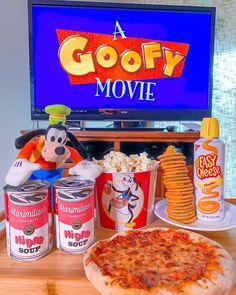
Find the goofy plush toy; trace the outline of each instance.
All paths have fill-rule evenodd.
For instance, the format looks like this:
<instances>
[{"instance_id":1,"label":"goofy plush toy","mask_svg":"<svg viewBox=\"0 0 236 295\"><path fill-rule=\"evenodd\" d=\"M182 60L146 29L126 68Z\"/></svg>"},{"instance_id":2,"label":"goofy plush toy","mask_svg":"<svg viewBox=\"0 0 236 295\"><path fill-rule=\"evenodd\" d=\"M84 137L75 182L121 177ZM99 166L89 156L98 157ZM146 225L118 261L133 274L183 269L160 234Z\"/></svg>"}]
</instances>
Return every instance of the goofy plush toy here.
<instances>
[{"instance_id":1,"label":"goofy plush toy","mask_svg":"<svg viewBox=\"0 0 236 295\"><path fill-rule=\"evenodd\" d=\"M88 157L87 153L85 149L72 133L68 132L65 126L66 116L70 114L71 109L63 105L53 105L45 108L45 112L49 114L49 127L46 129L35 130L17 138L15 144L17 149L20 149L16 160L10 169L5 179L7 184L13 186L18 186L24 184L29 179L34 179L47 180L51 183L57 179L62 178L62 171L61 164L67 160L69 160L75 165L69 169L69 175L80 175L86 178L93 180L102 172L102 168L95 164L86 160ZM36 136L40 138L32 140Z\"/></svg>"}]
</instances>

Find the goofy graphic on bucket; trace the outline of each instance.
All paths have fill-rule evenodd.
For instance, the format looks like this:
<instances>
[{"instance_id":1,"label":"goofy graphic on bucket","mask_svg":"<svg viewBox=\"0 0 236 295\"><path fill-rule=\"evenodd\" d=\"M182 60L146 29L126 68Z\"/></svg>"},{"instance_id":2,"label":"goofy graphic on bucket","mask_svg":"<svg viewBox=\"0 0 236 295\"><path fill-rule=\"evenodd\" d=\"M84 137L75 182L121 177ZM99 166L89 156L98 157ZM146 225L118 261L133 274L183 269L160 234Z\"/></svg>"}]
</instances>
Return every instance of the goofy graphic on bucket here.
<instances>
[{"instance_id":1,"label":"goofy graphic on bucket","mask_svg":"<svg viewBox=\"0 0 236 295\"><path fill-rule=\"evenodd\" d=\"M134 220L139 214L142 208L143 202L143 192L141 187L141 183L132 175L126 174L120 175L120 180L107 181L107 182L104 188L106 196L104 196L103 201L103 208L107 215L112 219L116 220L117 224L117 228L118 227L134 228L136 224Z\"/></svg>"}]
</instances>

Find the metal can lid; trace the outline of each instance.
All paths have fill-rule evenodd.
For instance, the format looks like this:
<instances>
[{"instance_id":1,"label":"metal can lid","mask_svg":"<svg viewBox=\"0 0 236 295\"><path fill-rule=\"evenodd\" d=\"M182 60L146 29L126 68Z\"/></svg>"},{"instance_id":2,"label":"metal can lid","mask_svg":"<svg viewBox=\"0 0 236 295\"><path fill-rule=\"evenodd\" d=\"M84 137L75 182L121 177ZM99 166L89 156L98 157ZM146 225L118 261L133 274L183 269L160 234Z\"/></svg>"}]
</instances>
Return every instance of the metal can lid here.
<instances>
[{"instance_id":1,"label":"metal can lid","mask_svg":"<svg viewBox=\"0 0 236 295\"><path fill-rule=\"evenodd\" d=\"M90 180L87 179L81 176L74 176L72 177L68 177L60 179L59 179L53 183L53 186L56 188L72 189L73 188L82 189L88 187L94 186L94 181Z\"/></svg>"},{"instance_id":2,"label":"metal can lid","mask_svg":"<svg viewBox=\"0 0 236 295\"><path fill-rule=\"evenodd\" d=\"M3 187L4 191L9 192L31 192L38 191L44 189L46 189L50 187L50 183L48 181L44 180L28 180L28 181L21 185L16 187L8 185L7 185Z\"/></svg>"},{"instance_id":3,"label":"metal can lid","mask_svg":"<svg viewBox=\"0 0 236 295\"><path fill-rule=\"evenodd\" d=\"M57 198L62 200L66 202L78 202L83 201L90 197L93 193L93 188L91 187L88 187L78 190L64 189L58 190Z\"/></svg>"},{"instance_id":4,"label":"metal can lid","mask_svg":"<svg viewBox=\"0 0 236 295\"><path fill-rule=\"evenodd\" d=\"M37 193L30 191L32 192L26 192L18 193L20 192L14 193L16 192L10 192L9 195L9 200L13 203L20 206L30 206L42 203L43 202L48 198L48 194L45 191L40 193L41 192L37 192Z\"/></svg>"}]
</instances>

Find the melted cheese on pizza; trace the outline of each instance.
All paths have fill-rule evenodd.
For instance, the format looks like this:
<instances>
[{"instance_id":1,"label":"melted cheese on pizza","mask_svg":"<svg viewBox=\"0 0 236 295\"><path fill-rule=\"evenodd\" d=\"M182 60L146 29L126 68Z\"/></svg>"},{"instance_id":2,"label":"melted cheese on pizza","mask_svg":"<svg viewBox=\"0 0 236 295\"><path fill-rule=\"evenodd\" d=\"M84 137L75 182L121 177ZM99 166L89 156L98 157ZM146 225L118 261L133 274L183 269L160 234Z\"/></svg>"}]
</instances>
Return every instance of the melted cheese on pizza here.
<instances>
[{"instance_id":1,"label":"melted cheese on pizza","mask_svg":"<svg viewBox=\"0 0 236 295\"><path fill-rule=\"evenodd\" d=\"M217 246L212 245L200 240L191 239L188 233L178 231L171 229L166 231L158 230L145 232L131 231L124 236L118 236L109 241L100 241L92 251L90 258L99 268L104 276L110 276L109 285L118 284L123 288L131 288L150 289L156 287L168 286L169 287L180 288L189 283L194 282L203 277L209 278L213 270L220 271L220 266L217 260Z\"/></svg>"}]
</instances>

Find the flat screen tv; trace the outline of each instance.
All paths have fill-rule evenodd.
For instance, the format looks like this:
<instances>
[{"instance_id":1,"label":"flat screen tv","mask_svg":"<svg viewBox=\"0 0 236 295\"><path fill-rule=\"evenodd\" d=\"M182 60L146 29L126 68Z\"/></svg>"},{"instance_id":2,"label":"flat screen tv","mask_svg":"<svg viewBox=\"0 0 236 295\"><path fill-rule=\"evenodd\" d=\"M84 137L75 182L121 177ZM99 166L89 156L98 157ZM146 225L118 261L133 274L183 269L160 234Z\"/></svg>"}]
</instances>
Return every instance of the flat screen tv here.
<instances>
[{"instance_id":1,"label":"flat screen tv","mask_svg":"<svg viewBox=\"0 0 236 295\"><path fill-rule=\"evenodd\" d=\"M107 120L111 121L124 120L146 121L175 120L183 121L190 120L200 120L204 117L211 116L212 94L212 72L214 41L215 7L172 6L106 3L94 2L28 0L29 22L31 97L31 109L32 119L38 120L47 118L44 112L44 106L51 104L65 104L72 109L70 120Z\"/></svg>"}]
</instances>

